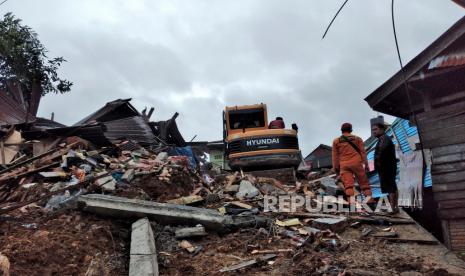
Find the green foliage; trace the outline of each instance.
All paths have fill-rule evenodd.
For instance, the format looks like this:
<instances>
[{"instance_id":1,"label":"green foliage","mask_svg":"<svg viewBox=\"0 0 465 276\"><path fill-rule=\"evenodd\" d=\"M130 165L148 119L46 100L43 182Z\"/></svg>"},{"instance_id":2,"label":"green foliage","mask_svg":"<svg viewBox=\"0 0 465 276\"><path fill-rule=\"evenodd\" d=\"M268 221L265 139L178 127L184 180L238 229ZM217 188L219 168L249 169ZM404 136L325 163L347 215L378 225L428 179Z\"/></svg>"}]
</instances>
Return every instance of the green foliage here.
<instances>
[{"instance_id":1,"label":"green foliage","mask_svg":"<svg viewBox=\"0 0 465 276\"><path fill-rule=\"evenodd\" d=\"M70 91L73 82L58 77L57 71L61 64L65 61L63 57L49 59L46 54L47 50L40 42L36 33L29 27L21 24L21 20L14 17L15 16L8 12L0 22L0 82L4 85L6 80L15 79L19 81L25 89L26 92L31 92L33 83L40 84L43 90L42 94L53 93L64 93Z\"/></svg>"}]
</instances>

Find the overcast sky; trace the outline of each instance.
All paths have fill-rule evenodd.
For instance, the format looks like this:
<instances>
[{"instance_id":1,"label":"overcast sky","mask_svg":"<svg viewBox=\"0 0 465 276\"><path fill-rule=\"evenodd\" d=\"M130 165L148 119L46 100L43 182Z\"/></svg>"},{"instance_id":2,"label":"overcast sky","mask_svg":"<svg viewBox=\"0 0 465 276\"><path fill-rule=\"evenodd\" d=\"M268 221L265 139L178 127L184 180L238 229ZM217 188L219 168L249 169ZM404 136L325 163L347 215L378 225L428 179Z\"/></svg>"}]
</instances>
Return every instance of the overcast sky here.
<instances>
[{"instance_id":1,"label":"overcast sky","mask_svg":"<svg viewBox=\"0 0 465 276\"><path fill-rule=\"evenodd\" d=\"M363 99L399 69L390 21L390 0L350 0L323 41L321 37L328 23L343 1L339 0L191 0L173 1L151 0L143 1L101 0L57 1L41 0L10 0L0 7L1 13L12 12L38 33L41 41L49 50L49 57L62 56L68 61L60 70L60 74L74 82L71 93L64 95L47 95L41 102L38 116L49 117L53 111L58 122L73 124L110 101L120 98L132 98L136 108L155 107L154 120L166 120L179 111L178 124L186 141L197 135L197 141L222 139L222 126L221 113L225 106L259 103L268 104L269 117L282 116L289 127L294 121L299 127L299 137L304 156L320 143L330 144L333 138L338 135L341 122L353 122L355 133L367 139L369 135L369 119L376 115ZM405 63L410 60L465 14L465 10L448 0L397 0L396 15L401 52Z\"/></svg>"}]
</instances>

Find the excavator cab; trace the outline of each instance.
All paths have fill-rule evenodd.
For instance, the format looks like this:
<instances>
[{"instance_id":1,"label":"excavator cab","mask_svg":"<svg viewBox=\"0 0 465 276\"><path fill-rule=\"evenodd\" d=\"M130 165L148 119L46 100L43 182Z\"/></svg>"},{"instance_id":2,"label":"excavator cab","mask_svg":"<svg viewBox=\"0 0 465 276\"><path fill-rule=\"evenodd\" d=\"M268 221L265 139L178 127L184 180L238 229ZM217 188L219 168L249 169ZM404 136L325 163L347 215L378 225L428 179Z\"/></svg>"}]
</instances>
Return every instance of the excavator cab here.
<instances>
[{"instance_id":1,"label":"excavator cab","mask_svg":"<svg viewBox=\"0 0 465 276\"><path fill-rule=\"evenodd\" d=\"M241 169L245 171L297 167L301 161L301 153L299 149L296 129L268 129L267 108L265 104L257 104L255 105L250 105L226 107L223 113L223 133L226 149L225 151L229 166L234 170Z\"/></svg>"}]
</instances>

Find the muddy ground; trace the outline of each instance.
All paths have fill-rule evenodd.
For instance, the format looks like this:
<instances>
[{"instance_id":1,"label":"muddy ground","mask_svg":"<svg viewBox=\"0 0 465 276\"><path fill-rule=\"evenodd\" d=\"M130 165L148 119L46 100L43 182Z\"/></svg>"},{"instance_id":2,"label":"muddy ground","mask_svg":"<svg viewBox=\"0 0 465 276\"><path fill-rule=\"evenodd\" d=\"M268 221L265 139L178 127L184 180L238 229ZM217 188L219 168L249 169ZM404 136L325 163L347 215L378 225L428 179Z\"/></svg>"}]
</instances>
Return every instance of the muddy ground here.
<instances>
[{"instance_id":1,"label":"muddy ground","mask_svg":"<svg viewBox=\"0 0 465 276\"><path fill-rule=\"evenodd\" d=\"M92 260L99 261L100 271L104 271L107 275L127 275L128 271L130 238L129 223L103 219L90 214L74 211L64 211L51 214L31 207L26 214L19 211L9 216L1 216L0 221L0 252L9 258L11 275L85 275Z\"/></svg>"}]
</instances>

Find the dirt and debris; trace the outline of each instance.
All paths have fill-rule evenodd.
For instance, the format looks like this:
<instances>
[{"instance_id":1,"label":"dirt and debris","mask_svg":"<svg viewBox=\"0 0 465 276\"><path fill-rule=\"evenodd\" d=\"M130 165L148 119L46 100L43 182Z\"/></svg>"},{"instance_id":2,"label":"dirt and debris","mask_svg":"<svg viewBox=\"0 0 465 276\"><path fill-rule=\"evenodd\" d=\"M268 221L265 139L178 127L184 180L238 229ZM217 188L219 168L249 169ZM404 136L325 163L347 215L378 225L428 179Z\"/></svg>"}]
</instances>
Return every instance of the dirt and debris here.
<instances>
[{"instance_id":1,"label":"dirt and debris","mask_svg":"<svg viewBox=\"0 0 465 276\"><path fill-rule=\"evenodd\" d=\"M129 232L127 222L110 220L96 217L90 214L74 211L47 213L35 206L29 207L1 217L0 232L1 237L0 242L1 252L10 260L10 275L84 275L93 261L97 258L101 258L102 268L106 275L127 275L128 267Z\"/></svg>"},{"instance_id":2,"label":"dirt and debris","mask_svg":"<svg viewBox=\"0 0 465 276\"><path fill-rule=\"evenodd\" d=\"M336 210L309 212L301 205L294 209L285 208L277 212L265 212L265 197L305 195L311 208L323 204L345 204L328 197L339 195L342 191L339 179L328 171L304 175L275 170L255 173L233 172L211 167L180 137L174 122L177 115L167 121L151 124L147 118L131 109L130 117L139 116L143 120L134 120L144 125L141 129L153 129L151 134L145 133L139 141L114 136L115 132L104 131L105 141L90 136L92 123L83 128L67 128L30 131L22 140L9 163L0 169L0 268L4 274L17 275L127 275L129 271L131 240L131 225L144 213L136 206L150 206L161 203L158 207L186 214L190 213L196 219L186 219L182 216L170 221L157 221L155 214L151 221L160 275L211 275L245 273L249 275L396 275L404 273L420 273L427 275L465 274L465 264L448 251L404 213L396 216L385 214L370 214L362 211L340 212ZM111 198L135 207L139 213L131 215L130 208L121 213L125 219L103 214L97 216L79 204L85 198L91 198L94 203ZM128 101L115 101L90 117L115 128L111 121L126 119L114 115L112 111L128 107ZM215 231L202 215L222 227L228 224L227 231ZM157 143L147 144L146 138L155 139ZM205 225L190 222L204 219Z\"/></svg>"}]
</instances>

